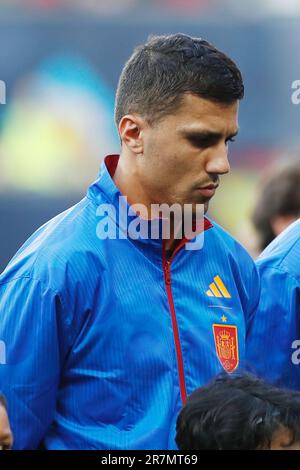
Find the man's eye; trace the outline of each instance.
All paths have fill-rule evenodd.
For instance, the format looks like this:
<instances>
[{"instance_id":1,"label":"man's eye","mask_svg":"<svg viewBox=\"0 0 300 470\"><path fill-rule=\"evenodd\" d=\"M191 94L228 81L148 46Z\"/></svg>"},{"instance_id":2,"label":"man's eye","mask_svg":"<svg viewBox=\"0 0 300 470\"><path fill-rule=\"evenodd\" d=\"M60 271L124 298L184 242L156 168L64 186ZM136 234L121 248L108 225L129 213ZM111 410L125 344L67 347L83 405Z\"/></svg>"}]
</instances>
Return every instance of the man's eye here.
<instances>
[{"instance_id":1,"label":"man's eye","mask_svg":"<svg viewBox=\"0 0 300 470\"><path fill-rule=\"evenodd\" d=\"M194 138L190 139L190 142L194 147L199 148L203 148L207 147L211 145L211 141L207 139L192 139Z\"/></svg>"}]
</instances>

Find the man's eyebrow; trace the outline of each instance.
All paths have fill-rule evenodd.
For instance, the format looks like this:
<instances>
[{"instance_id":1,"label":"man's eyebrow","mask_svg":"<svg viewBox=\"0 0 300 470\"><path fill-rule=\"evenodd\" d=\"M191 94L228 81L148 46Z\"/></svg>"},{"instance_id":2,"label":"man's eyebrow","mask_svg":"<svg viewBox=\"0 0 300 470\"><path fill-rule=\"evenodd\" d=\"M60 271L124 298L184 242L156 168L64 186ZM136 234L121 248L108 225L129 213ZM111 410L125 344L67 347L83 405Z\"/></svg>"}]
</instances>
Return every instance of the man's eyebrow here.
<instances>
[{"instance_id":1,"label":"man's eyebrow","mask_svg":"<svg viewBox=\"0 0 300 470\"><path fill-rule=\"evenodd\" d=\"M184 137L198 139L209 140L207 139L215 140L219 140L223 138L223 134L222 133L208 130L192 130L184 129L180 132ZM238 133L239 131L238 129L225 137L228 139L235 137Z\"/></svg>"}]
</instances>

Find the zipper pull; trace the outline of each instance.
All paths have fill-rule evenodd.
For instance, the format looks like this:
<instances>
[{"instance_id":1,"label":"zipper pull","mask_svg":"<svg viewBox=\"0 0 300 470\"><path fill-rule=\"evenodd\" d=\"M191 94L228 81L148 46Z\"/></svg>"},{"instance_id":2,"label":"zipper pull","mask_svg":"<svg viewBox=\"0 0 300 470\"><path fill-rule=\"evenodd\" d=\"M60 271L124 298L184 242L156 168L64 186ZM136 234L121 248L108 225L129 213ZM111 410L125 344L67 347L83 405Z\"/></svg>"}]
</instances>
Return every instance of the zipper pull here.
<instances>
[{"instance_id":1,"label":"zipper pull","mask_svg":"<svg viewBox=\"0 0 300 470\"><path fill-rule=\"evenodd\" d=\"M170 263L169 261L165 261L164 265L165 279L166 284L169 285L171 284L170 271Z\"/></svg>"}]
</instances>

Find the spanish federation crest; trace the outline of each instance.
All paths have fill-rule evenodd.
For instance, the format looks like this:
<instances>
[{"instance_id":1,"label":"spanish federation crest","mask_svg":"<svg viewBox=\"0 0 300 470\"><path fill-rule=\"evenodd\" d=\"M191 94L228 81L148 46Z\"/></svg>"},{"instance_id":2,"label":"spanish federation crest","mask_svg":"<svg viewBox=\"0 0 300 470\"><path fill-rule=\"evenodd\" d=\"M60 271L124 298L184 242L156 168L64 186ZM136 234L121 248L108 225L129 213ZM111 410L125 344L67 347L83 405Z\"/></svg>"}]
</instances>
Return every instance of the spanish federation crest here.
<instances>
[{"instance_id":1,"label":"spanish federation crest","mask_svg":"<svg viewBox=\"0 0 300 470\"><path fill-rule=\"evenodd\" d=\"M234 371L238 366L239 362L238 347L238 342L237 327L231 325L213 324L213 328L214 338L216 349L217 355L219 360L226 372L230 373Z\"/></svg>"}]
</instances>

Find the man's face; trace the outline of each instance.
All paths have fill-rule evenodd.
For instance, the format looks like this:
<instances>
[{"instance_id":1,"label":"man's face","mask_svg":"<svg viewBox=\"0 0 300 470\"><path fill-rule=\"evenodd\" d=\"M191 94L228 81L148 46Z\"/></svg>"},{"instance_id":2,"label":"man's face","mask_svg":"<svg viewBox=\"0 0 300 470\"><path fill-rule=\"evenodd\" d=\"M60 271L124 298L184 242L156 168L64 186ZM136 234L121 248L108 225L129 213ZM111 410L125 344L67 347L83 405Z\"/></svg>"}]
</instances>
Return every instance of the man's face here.
<instances>
[{"instance_id":1,"label":"man's face","mask_svg":"<svg viewBox=\"0 0 300 470\"><path fill-rule=\"evenodd\" d=\"M2 450L6 449L10 449L12 445L12 435L6 410L4 406L0 403L0 449Z\"/></svg>"},{"instance_id":2,"label":"man's face","mask_svg":"<svg viewBox=\"0 0 300 470\"><path fill-rule=\"evenodd\" d=\"M190 94L186 94L181 105L176 112L163 118L159 123L152 126L146 125L142 132L143 140L143 154L137 157L137 170L140 182L152 201L159 204L164 203L170 204L177 203L181 205L188 204L204 204L207 210L209 201L214 194L219 183L219 176L228 173L230 169L228 158L228 141L238 133L238 102L228 105L219 104Z\"/></svg>"}]
</instances>

